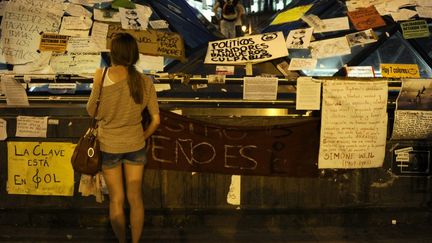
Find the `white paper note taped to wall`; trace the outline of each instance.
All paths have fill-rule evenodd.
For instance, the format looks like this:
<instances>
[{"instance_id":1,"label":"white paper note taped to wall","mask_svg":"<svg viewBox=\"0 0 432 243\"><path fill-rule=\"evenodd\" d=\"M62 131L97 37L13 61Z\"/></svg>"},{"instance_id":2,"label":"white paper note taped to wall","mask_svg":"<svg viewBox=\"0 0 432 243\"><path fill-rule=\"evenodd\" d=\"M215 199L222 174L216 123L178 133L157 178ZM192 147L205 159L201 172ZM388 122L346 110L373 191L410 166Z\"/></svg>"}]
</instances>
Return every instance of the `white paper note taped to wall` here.
<instances>
[{"instance_id":1,"label":"white paper note taped to wall","mask_svg":"<svg viewBox=\"0 0 432 243\"><path fill-rule=\"evenodd\" d=\"M241 197L241 176L237 175L232 175L231 177L231 181L230 188L228 192L227 199L227 203L233 205L240 205Z\"/></svg>"},{"instance_id":2,"label":"white paper note taped to wall","mask_svg":"<svg viewBox=\"0 0 432 243\"><path fill-rule=\"evenodd\" d=\"M47 129L48 117L42 117L22 116L18 116L16 119L17 122L16 127L16 137L42 137L46 138L47 136Z\"/></svg>"},{"instance_id":3,"label":"white paper note taped to wall","mask_svg":"<svg viewBox=\"0 0 432 243\"><path fill-rule=\"evenodd\" d=\"M3 141L7 139L7 121L3 119L0 118L0 141Z\"/></svg>"},{"instance_id":4,"label":"white paper note taped to wall","mask_svg":"<svg viewBox=\"0 0 432 243\"><path fill-rule=\"evenodd\" d=\"M241 199L241 176L237 175L232 175L231 179L231 183L229 189L229 191L227 195L227 203L233 205L240 205Z\"/></svg>"},{"instance_id":5,"label":"white paper note taped to wall","mask_svg":"<svg viewBox=\"0 0 432 243\"><path fill-rule=\"evenodd\" d=\"M7 105L24 106L29 106L28 98L25 89L24 89L22 84L16 80L15 80L13 75L2 75L1 78L2 92L6 95L6 99Z\"/></svg>"},{"instance_id":6,"label":"white paper note taped to wall","mask_svg":"<svg viewBox=\"0 0 432 243\"><path fill-rule=\"evenodd\" d=\"M297 80L297 84L296 107L297 110L320 110L321 98L321 83L318 81L313 81L312 77L299 77Z\"/></svg>"}]
</instances>

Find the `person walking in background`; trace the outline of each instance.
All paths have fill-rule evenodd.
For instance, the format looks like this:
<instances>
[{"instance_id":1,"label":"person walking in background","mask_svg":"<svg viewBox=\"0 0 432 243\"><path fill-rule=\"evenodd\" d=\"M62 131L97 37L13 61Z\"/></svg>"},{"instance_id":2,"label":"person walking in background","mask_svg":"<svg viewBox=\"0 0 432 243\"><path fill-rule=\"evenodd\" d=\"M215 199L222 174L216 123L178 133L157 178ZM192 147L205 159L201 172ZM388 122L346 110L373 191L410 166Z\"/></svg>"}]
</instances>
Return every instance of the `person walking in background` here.
<instances>
[{"instance_id":1,"label":"person walking in background","mask_svg":"<svg viewBox=\"0 0 432 243\"><path fill-rule=\"evenodd\" d=\"M217 0L213 7L213 11L219 20L219 25L221 33L227 38L233 38L241 36L240 32L236 33L236 27L241 30L242 22L242 18L245 13L245 9L241 3L237 0Z\"/></svg>"},{"instance_id":2,"label":"person walking in background","mask_svg":"<svg viewBox=\"0 0 432 243\"><path fill-rule=\"evenodd\" d=\"M132 242L139 242L144 224L144 205L142 193L142 185L144 170L147 159L145 148L145 142L155 131L160 124L159 108L155 88L151 79L136 70L135 65L139 59L138 44L132 35L125 33L117 33L112 40L110 53L111 65L107 70L104 78L102 69L97 70L94 77L93 86L86 108L89 115L94 116L98 95L102 91L96 119L98 123L97 135L102 153L102 170L109 192L109 216L112 228L119 242L126 242L126 222L124 209L125 193L129 204L130 212L130 221ZM151 120L148 126L144 131L141 123L142 117L142 112L147 106ZM126 185L126 194L124 188L124 181Z\"/></svg>"}]
</instances>

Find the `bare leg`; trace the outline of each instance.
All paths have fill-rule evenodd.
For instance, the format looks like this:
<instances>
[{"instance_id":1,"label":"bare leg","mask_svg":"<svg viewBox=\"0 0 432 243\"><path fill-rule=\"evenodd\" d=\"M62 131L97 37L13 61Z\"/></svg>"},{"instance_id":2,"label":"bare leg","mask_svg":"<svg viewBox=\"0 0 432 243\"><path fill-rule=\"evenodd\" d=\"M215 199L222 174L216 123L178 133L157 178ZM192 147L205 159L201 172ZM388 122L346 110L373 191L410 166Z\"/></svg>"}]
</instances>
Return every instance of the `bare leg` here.
<instances>
[{"instance_id":1,"label":"bare leg","mask_svg":"<svg viewBox=\"0 0 432 243\"><path fill-rule=\"evenodd\" d=\"M111 225L115 234L118 239L120 243L125 243L126 241L125 221L124 206L124 194L123 183L122 168L121 164L115 167L107 169L103 169L103 173L109 192L109 214Z\"/></svg>"},{"instance_id":2,"label":"bare leg","mask_svg":"<svg viewBox=\"0 0 432 243\"><path fill-rule=\"evenodd\" d=\"M126 188L127 192L126 193L130 208L130 218L132 241L134 243L138 243L140 239L142 233L144 222L144 205L142 193L142 184L144 169L144 165L138 165L125 163L124 166L125 166Z\"/></svg>"}]
</instances>

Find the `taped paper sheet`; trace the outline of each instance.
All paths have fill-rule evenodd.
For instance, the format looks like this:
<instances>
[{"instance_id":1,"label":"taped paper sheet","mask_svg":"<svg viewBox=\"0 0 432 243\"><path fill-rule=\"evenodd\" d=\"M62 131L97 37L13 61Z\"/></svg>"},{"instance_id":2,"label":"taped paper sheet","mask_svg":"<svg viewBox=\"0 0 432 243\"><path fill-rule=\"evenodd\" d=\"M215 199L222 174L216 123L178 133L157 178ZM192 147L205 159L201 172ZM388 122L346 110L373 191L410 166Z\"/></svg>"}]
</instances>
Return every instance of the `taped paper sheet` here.
<instances>
[{"instance_id":1,"label":"taped paper sheet","mask_svg":"<svg viewBox=\"0 0 432 243\"><path fill-rule=\"evenodd\" d=\"M241 176L239 175L232 175L231 178L231 182L227 196L227 203L233 205L240 205L241 201Z\"/></svg>"}]
</instances>

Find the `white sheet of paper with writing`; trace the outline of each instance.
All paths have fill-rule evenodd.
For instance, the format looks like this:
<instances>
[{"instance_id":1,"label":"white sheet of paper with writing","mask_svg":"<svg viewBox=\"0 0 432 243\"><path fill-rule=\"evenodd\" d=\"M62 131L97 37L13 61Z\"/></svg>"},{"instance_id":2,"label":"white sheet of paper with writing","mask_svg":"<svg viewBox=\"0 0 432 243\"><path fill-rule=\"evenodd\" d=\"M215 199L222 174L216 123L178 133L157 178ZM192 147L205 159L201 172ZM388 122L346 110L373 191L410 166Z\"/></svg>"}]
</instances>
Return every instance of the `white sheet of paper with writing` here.
<instances>
[{"instance_id":1,"label":"white sheet of paper with writing","mask_svg":"<svg viewBox=\"0 0 432 243\"><path fill-rule=\"evenodd\" d=\"M90 29L68 29L64 28L64 25L62 25L59 31L59 34L63 35L67 35L73 37L87 37L89 34Z\"/></svg>"},{"instance_id":2,"label":"white sheet of paper with writing","mask_svg":"<svg viewBox=\"0 0 432 243\"><path fill-rule=\"evenodd\" d=\"M105 23L98 22L94 21L91 32L91 37L96 47L96 50L102 52L108 52L107 45L107 37L109 25Z\"/></svg>"},{"instance_id":3,"label":"white sheet of paper with writing","mask_svg":"<svg viewBox=\"0 0 432 243\"><path fill-rule=\"evenodd\" d=\"M138 71L146 70L147 71L163 71L164 67L164 57L162 56L151 56L147 55L139 54L139 59L136 65Z\"/></svg>"},{"instance_id":4,"label":"white sheet of paper with writing","mask_svg":"<svg viewBox=\"0 0 432 243\"><path fill-rule=\"evenodd\" d=\"M106 22L121 22L120 18L120 14L118 11L108 10L102 10L94 8L93 11L94 16L94 20Z\"/></svg>"},{"instance_id":5,"label":"white sheet of paper with writing","mask_svg":"<svg viewBox=\"0 0 432 243\"><path fill-rule=\"evenodd\" d=\"M47 136L47 125L48 117L44 117L24 116L18 116L16 119L17 122L16 127L16 137L41 137L46 138Z\"/></svg>"},{"instance_id":6,"label":"white sheet of paper with writing","mask_svg":"<svg viewBox=\"0 0 432 243\"><path fill-rule=\"evenodd\" d=\"M278 83L278 78L264 77L244 77L243 94L243 99L248 100L276 100L277 95Z\"/></svg>"},{"instance_id":7,"label":"white sheet of paper with writing","mask_svg":"<svg viewBox=\"0 0 432 243\"><path fill-rule=\"evenodd\" d=\"M427 111L405 110L396 110L395 113L395 118L392 136L392 139L396 140L399 139L432 139L432 111Z\"/></svg>"},{"instance_id":8,"label":"white sheet of paper with writing","mask_svg":"<svg viewBox=\"0 0 432 243\"><path fill-rule=\"evenodd\" d=\"M351 54L351 49L348 42L346 37L345 36L343 37L334 38L330 39L327 39L319 41L315 41L310 43L312 57L317 59L331 57L336 56L340 56L344 55Z\"/></svg>"},{"instance_id":9,"label":"white sheet of paper with writing","mask_svg":"<svg viewBox=\"0 0 432 243\"><path fill-rule=\"evenodd\" d=\"M95 1L93 0L69 0L69 2L76 4L78 4L89 7L93 7L95 3Z\"/></svg>"},{"instance_id":10,"label":"white sheet of paper with writing","mask_svg":"<svg viewBox=\"0 0 432 243\"><path fill-rule=\"evenodd\" d=\"M40 55L37 51L39 47L41 32L57 32L59 28L61 18L63 14L63 5L59 3L54 3L50 1L35 0L33 1L21 1L9 1L5 9L4 15L1 22L0 55L0 62L12 64L24 64L38 59Z\"/></svg>"},{"instance_id":11,"label":"white sheet of paper with writing","mask_svg":"<svg viewBox=\"0 0 432 243\"><path fill-rule=\"evenodd\" d=\"M375 75L374 70L372 66L349 66L345 67L347 73L347 77L366 77L371 78L375 77Z\"/></svg>"},{"instance_id":12,"label":"white sheet of paper with writing","mask_svg":"<svg viewBox=\"0 0 432 243\"><path fill-rule=\"evenodd\" d=\"M23 74L53 74L54 72L50 66L49 67L49 63L52 53L51 51L45 51L40 53L40 58L37 59L32 62L20 65L14 65L12 70L16 73Z\"/></svg>"},{"instance_id":13,"label":"white sheet of paper with writing","mask_svg":"<svg viewBox=\"0 0 432 243\"><path fill-rule=\"evenodd\" d=\"M396 102L396 107L394 124L393 128L392 139L428 139L432 138L432 80L428 79L402 79L402 87Z\"/></svg>"},{"instance_id":14,"label":"white sheet of paper with writing","mask_svg":"<svg viewBox=\"0 0 432 243\"><path fill-rule=\"evenodd\" d=\"M314 29L321 29L325 28L325 24L318 16L311 14L307 14L309 15L304 15L300 18L311 27Z\"/></svg>"},{"instance_id":15,"label":"white sheet of paper with writing","mask_svg":"<svg viewBox=\"0 0 432 243\"><path fill-rule=\"evenodd\" d=\"M432 7L416 7L416 11L417 11L419 17L424 18L432 18Z\"/></svg>"},{"instance_id":16,"label":"white sheet of paper with writing","mask_svg":"<svg viewBox=\"0 0 432 243\"><path fill-rule=\"evenodd\" d=\"M163 20L152 20L154 21L149 21L150 26L154 29L165 29L169 27L169 25L167 21Z\"/></svg>"},{"instance_id":17,"label":"white sheet of paper with writing","mask_svg":"<svg viewBox=\"0 0 432 243\"><path fill-rule=\"evenodd\" d=\"M6 97L7 105L20 106L29 106L28 98L25 89L21 83L16 80L15 80L13 75L2 75L1 77L1 81L3 88L3 93L4 91Z\"/></svg>"},{"instance_id":18,"label":"white sheet of paper with writing","mask_svg":"<svg viewBox=\"0 0 432 243\"><path fill-rule=\"evenodd\" d=\"M82 6L78 4L68 3L65 12L72 16L84 16L90 18L91 18L93 14L88 10Z\"/></svg>"},{"instance_id":19,"label":"white sheet of paper with writing","mask_svg":"<svg viewBox=\"0 0 432 243\"><path fill-rule=\"evenodd\" d=\"M432 7L432 2L429 0L416 0L417 5L419 6Z\"/></svg>"},{"instance_id":20,"label":"white sheet of paper with writing","mask_svg":"<svg viewBox=\"0 0 432 243\"><path fill-rule=\"evenodd\" d=\"M90 74L94 73L99 66L101 61L101 57L100 53L96 52L67 52L69 53L61 54L53 53L50 63L51 67L55 70L56 73L64 73L81 74L90 73Z\"/></svg>"},{"instance_id":21,"label":"white sheet of paper with writing","mask_svg":"<svg viewBox=\"0 0 432 243\"><path fill-rule=\"evenodd\" d=\"M235 66L225 66L218 65L217 64L216 69L215 73L217 74L226 75L234 75L235 68L233 67Z\"/></svg>"},{"instance_id":22,"label":"white sheet of paper with writing","mask_svg":"<svg viewBox=\"0 0 432 243\"><path fill-rule=\"evenodd\" d=\"M391 14L391 18L392 16L393 20L397 22L402 21L408 20L412 18L417 15L417 11L406 9L400 9L396 12L392 12Z\"/></svg>"},{"instance_id":23,"label":"white sheet of paper with writing","mask_svg":"<svg viewBox=\"0 0 432 243\"><path fill-rule=\"evenodd\" d=\"M312 70L316 68L317 63L317 59L311 58L292 58L290 61L289 67L288 70Z\"/></svg>"},{"instance_id":24,"label":"white sheet of paper with writing","mask_svg":"<svg viewBox=\"0 0 432 243\"><path fill-rule=\"evenodd\" d=\"M3 141L7 139L7 121L3 119L0 118L0 141Z\"/></svg>"},{"instance_id":25,"label":"white sheet of paper with writing","mask_svg":"<svg viewBox=\"0 0 432 243\"><path fill-rule=\"evenodd\" d=\"M313 31L313 28L306 28L304 29L299 29L291 30L288 35L287 37L286 44L288 49L305 49L309 47L309 44L311 40Z\"/></svg>"},{"instance_id":26,"label":"white sheet of paper with writing","mask_svg":"<svg viewBox=\"0 0 432 243\"><path fill-rule=\"evenodd\" d=\"M225 81L226 75L222 74L210 74L208 75L207 76L207 81L209 84L212 83L217 84L221 84L225 83Z\"/></svg>"},{"instance_id":27,"label":"white sheet of paper with writing","mask_svg":"<svg viewBox=\"0 0 432 243\"><path fill-rule=\"evenodd\" d=\"M70 16L64 16L62 22L59 34L72 36L75 37L86 37L89 35L90 29L92 25L92 21L91 18L80 16L82 17Z\"/></svg>"},{"instance_id":28,"label":"white sheet of paper with writing","mask_svg":"<svg viewBox=\"0 0 432 243\"><path fill-rule=\"evenodd\" d=\"M3 16L5 10L6 4L9 2L5 1L1 1L0 4L0 16Z\"/></svg>"},{"instance_id":29,"label":"white sheet of paper with writing","mask_svg":"<svg viewBox=\"0 0 432 243\"><path fill-rule=\"evenodd\" d=\"M312 77L300 77L297 79L296 94L296 110L320 110L321 96L321 81L314 81Z\"/></svg>"},{"instance_id":30,"label":"white sheet of paper with writing","mask_svg":"<svg viewBox=\"0 0 432 243\"><path fill-rule=\"evenodd\" d=\"M70 37L68 41L67 47L67 51L70 52L94 52L97 48L96 44L93 42L93 38L89 37L91 36L87 36L85 37Z\"/></svg>"},{"instance_id":31,"label":"white sheet of paper with writing","mask_svg":"<svg viewBox=\"0 0 432 243\"><path fill-rule=\"evenodd\" d=\"M227 196L227 203L233 205L240 205L241 201L241 176L239 175L232 175L231 177L231 181L229 189Z\"/></svg>"},{"instance_id":32,"label":"white sheet of paper with writing","mask_svg":"<svg viewBox=\"0 0 432 243\"><path fill-rule=\"evenodd\" d=\"M86 17L82 16L79 17L75 16L64 16L62 20L62 26L64 29L73 30L86 30L90 29L92 25L92 21L91 18Z\"/></svg>"},{"instance_id":33,"label":"white sheet of paper with writing","mask_svg":"<svg viewBox=\"0 0 432 243\"><path fill-rule=\"evenodd\" d=\"M162 83L155 83L154 86L155 86L155 90L158 92L168 90L172 89L171 88L170 84Z\"/></svg>"},{"instance_id":34,"label":"white sheet of paper with writing","mask_svg":"<svg viewBox=\"0 0 432 243\"><path fill-rule=\"evenodd\" d=\"M318 168L341 168L345 169L362 168L370 168L381 167L384 161L386 143L387 121L387 102L388 90L387 81L360 81L338 80L325 80L323 86L323 96L321 130Z\"/></svg>"},{"instance_id":35,"label":"white sheet of paper with writing","mask_svg":"<svg viewBox=\"0 0 432 243\"><path fill-rule=\"evenodd\" d=\"M321 19L321 20L323 23L325 25L317 28L314 28L314 33L321 33L328 32L346 30L350 30L348 17L344 16L346 17L341 17L326 19Z\"/></svg>"}]
</instances>

